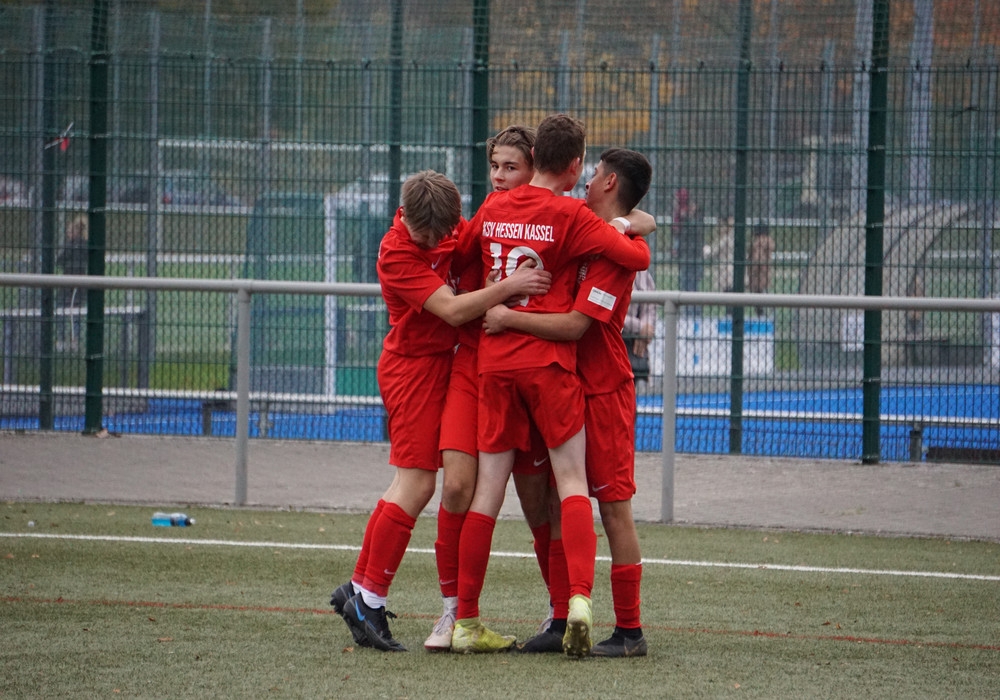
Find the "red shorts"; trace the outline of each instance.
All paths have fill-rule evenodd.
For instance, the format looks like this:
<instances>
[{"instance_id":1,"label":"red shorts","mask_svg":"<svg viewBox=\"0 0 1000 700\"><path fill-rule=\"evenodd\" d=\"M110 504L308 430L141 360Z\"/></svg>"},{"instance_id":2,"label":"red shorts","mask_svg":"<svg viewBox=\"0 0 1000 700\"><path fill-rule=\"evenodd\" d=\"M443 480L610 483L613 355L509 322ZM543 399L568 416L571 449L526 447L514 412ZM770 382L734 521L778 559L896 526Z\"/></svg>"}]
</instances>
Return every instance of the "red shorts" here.
<instances>
[{"instance_id":1,"label":"red shorts","mask_svg":"<svg viewBox=\"0 0 1000 700\"><path fill-rule=\"evenodd\" d=\"M439 444L440 428L452 363L453 350L426 356L404 356L384 350L378 362L377 375L381 395L388 417L388 432L390 443L389 463L395 467L421 469L435 471L442 465Z\"/></svg>"},{"instance_id":2,"label":"red shorts","mask_svg":"<svg viewBox=\"0 0 1000 700\"><path fill-rule=\"evenodd\" d=\"M478 387L477 350L459 343L454 356L447 395L441 422L440 441L440 450L456 450L478 458L477 437Z\"/></svg>"},{"instance_id":3,"label":"red shorts","mask_svg":"<svg viewBox=\"0 0 1000 700\"><path fill-rule=\"evenodd\" d=\"M529 428L530 449L526 451L516 450L512 473L522 475L533 475L551 472L548 450L538 430L532 421Z\"/></svg>"},{"instance_id":4,"label":"red shorts","mask_svg":"<svg viewBox=\"0 0 1000 700\"><path fill-rule=\"evenodd\" d=\"M479 424L478 450L489 453L498 453L513 449L530 450L529 421L534 421L547 447L558 447L578 432L584 425L584 397L578 375L555 364L544 367L521 369L508 372L490 372L480 375Z\"/></svg>"},{"instance_id":5,"label":"red shorts","mask_svg":"<svg viewBox=\"0 0 1000 700\"><path fill-rule=\"evenodd\" d=\"M635 411L636 403L634 383L630 380L622 383L617 391L586 396L586 469L590 495L600 502L608 502L630 500L636 491L634 476L635 462Z\"/></svg>"}]
</instances>

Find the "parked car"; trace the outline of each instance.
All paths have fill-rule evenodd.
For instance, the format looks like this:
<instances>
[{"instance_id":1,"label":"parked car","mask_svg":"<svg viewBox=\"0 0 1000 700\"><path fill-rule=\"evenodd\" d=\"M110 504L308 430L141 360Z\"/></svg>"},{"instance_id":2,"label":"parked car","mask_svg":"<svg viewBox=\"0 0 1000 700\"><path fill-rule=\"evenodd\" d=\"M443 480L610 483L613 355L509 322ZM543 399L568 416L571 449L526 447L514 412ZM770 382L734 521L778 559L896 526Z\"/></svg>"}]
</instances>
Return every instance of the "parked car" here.
<instances>
[{"instance_id":1,"label":"parked car","mask_svg":"<svg viewBox=\"0 0 1000 700\"><path fill-rule=\"evenodd\" d=\"M226 192L214 181L195 171L183 170L165 172L163 178L162 203L166 205L198 205L221 206L240 206L241 202L238 198Z\"/></svg>"},{"instance_id":2,"label":"parked car","mask_svg":"<svg viewBox=\"0 0 1000 700\"><path fill-rule=\"evenodd\" d=\"M328 206L345 212L358 214L363 210L377 216L381 216L386 213L389 201L389 176L384 173L373 173L368 180L359 180L349 183L328 197ZM460 194L464 209L467 213L471 205L471 196L467 194ZM400 175L400 184L406 181L408 175ZM391 211L395 211L395 203Z\"/></svg>"},{"instance_id":3,"label":"parked car","mask_svg":"<svg viewBox=\"0 0 1000 700\"><path fill-rule=\"evenodd\" d=\"M11 207L28 206L29 202L28 189L23 182L12 177L4 176L0 176L0 206L7 207Z\"/></svg>"},{"instance_id":4,"label":"parked car","mask_svg":"<svg viewBox=\"0 0 1000 700\"><path fill-rule=\"evenodd\" d=\"M108 202L114 202L136 204L143 204L149 201L149 179L148 175L139 174L135 175L121 175L108 177ZM67 175L64 181L60 196L60 201L64 202L85 203L89 200L89 175Z\"/></svg>"},{"instance_id":5,"label":"parked car","mask_svg":"<svg viewBox=\"0 0 1000 700\"><path fill-rule=\"evenodd\" d=\"M239 206L241 203L239 199L225 192L217 183L193 170L165 171L162 175L161 205L225 206ZM148 173L140 172L112 176L108 178L108 201L131 204L146 204L150 198L151 177ZM89 196L89 177L85 175L67 175L61 193L61 201L68 202L87 203Z\"/></svg>"}]
</instances>

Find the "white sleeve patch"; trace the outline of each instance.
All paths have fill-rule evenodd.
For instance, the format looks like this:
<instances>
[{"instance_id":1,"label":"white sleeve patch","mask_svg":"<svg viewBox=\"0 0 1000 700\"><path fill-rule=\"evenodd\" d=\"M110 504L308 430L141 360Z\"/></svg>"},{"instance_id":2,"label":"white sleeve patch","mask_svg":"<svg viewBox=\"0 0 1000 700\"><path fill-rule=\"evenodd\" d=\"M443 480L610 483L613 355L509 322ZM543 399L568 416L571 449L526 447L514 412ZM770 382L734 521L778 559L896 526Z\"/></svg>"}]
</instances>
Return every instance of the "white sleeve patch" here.
<instances>
[{"instance_id":1,"label":"white sleeve patch","mask_svg":"<svg viewBox=\"0 0 1000 700\"><path fill-rule=\"evenodd\" d=\"M612 310L617 300L615 296L601 289L595 287L590 290L587 300L592 303L605 309Z\"/></svg>"}]
</instances>

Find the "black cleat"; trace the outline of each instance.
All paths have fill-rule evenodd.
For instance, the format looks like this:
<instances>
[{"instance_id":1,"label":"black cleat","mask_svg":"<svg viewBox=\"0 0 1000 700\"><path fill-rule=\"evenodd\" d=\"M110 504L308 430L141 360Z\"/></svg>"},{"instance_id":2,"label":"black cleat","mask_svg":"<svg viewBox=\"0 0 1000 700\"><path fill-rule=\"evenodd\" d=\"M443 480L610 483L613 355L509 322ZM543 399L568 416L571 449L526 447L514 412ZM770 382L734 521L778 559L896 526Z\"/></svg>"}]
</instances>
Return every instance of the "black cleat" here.
<instances>
[{"instance_id":1,"label":"black cleat","mask_svg":"<svg viewBox=\"0 0 1000 700\"><path fill-rule=\"evenodd\" d=\"M591 651L591 656L607 658L618 658L646 656L648 651L647 641L641 634L636 638L627 637L621 634L616 630L611 637L595 645Z\"/></svg>"},{"instance_id":2,"label":"black cleat","mask_svg":"<svg viewBox=\"0 0 1000 700\"><path fill-rule=\"evenodd\" d=\"M331 595L330 604L334 609L334 611L344 619L352 636L353 640L356 645L366 647L370 645L365 635L359 633L350 623L347 619L345 613L345 606L349 599L355 595L352 583L349 581L335 589Z\"/></svg>"},{"instance_id":3,"label":"black cleat","mask_svg":"<svg viewBox=\"0 0 1000 700\"><path fill-rule=\"evenodd\" d=\"M517 649L521 653L563 653L563 634L556 632L550 628L530 638L522 645Z\"/></svg>"},{"instance_id":4,"label":"black cleat","mask_svg":"<svg viewBox=\"0 0 1000 700\"><path fill-rule=\"evenodd\" d=\"M345 604L343 616L351 630L355 640L360 646L368 646L383 651L407 651L403 645L392 637L388 624L387 618L396 616L386 611L385 607L374 609L365 604L360 593L350 598Z\"/></svg>"},{"instance_id":5,"label":"black cleat","mask_svg":"<svg viewBox=\"0 0 1000 700\"><path fill-rule=\"evenodd\" d=\"M330 604L336 613L343 616L344 612L344 607L348 600L355 595L354 589L350 580L337 588L331 593Z\"/></svg>"}]
</instances>

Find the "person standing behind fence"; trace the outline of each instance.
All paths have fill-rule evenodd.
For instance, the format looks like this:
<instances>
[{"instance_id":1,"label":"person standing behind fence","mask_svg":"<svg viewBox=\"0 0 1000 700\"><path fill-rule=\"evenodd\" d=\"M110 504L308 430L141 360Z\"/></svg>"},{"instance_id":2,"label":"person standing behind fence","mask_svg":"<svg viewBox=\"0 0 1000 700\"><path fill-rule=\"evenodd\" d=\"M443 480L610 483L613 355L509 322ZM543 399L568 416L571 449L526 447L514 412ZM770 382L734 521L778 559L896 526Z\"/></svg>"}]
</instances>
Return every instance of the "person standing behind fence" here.
<instances>
[{"instance_id":1,"label":"person standing behind fence","mask_svg":"<svg viewBox=\"0 0 1000 700\"><path fill-rule=\"evenodd\" d=\"M672 230L673 247L679 267L679 290L684 291L698 291L703 274L704 236L700 226L694 221L695 205L691 203L688 190L680 187L675 194L675 204L672 217Z\"/></svg>"},{"instance_id":2,"label":"person standing behind fence","mask_svg":"<svg viewBox=\"0 0 1000 700\"><path fill-rule=\"evenodd\" d=\"M392 637L387 621L386 598L409 542L416 519L434 494L441 457L439 445L440 426L457 336L455 328L484 314L486 309L511 297L547 293L552 278L549 272L524 266L491 287L458 295L449 284L451 262L458 240L455 230L463 230L460 191L447 177L433 171L423 171L408 178L402 187L402 204L379 248L377 268L391 328L385 338L377 370L379 389L385 407L390 447L389 464L395 467L395 476L370 517L351 579L334 590L329 602L346 623L356 644L382 651L406 651L405 647Z\"/></svg>"},{"instance_id":3,"label":"person standing behind fence","mask_svg":"<svg viewBox=\"0 0 1000 700\"><path fill-rule=\"evenodd\" d=\"M766 293L770 287L771 279L771 266L776 247L774 239L770 234L768 226L764 224L758 224L754 229L748 259L747 291L751 293ZM763 307L759 306L755 308L757 315L762 315L764 311Z\"/></svg>"},{"instance_id":4,"label":"person standing behind fence","mask_svg":"<svg viewBox=\"0 0 1000 700\"><path fill-rule=\"evenodd\" d=\"M88 268L88 247L89 231L88 218L86 214L81 214L73 218L66 226L65 237L62 249L57 258L57 264L65 275L86 275ZM64 307L81 307L85 305L85 291L81 288L60 288L58 305Z\"/></svg>"},{"instance_id":5,"label":"person standing behind fence","mask_svg":"<svg viewBox=\"0 0 1000 700\"><path fill-rule=\"evenodd\" d=\"M650 357L649 348L655 334L656 304L633 302L629 304L622 332L635 381L637 393L644 387L650 376ZM648 270L636 272L632 291L652 291L656 289L654 278Z\"/></svg>"},{"instance_id":6,"label":"person standing behind fence","mask_svg":"<svg viewBox=\"0 0 1000 700\"><path fill-rule=\"evenodd\" d=\"M89 226L87 214L82 214L75 217L67 224L63 246L57 258L56 263L65 275L86 275L88 270L88 256ZM82 288L60 288L57 298L57 306L73 309L82 309L86 304L86 290ZM70 334L70 349L75 350L78 346L81 325L79 316L74 313L68 317L68 327ZM61 333L65 334L65 328L61 327ZM62 339L60 345L66 342Z\"/></svg>"},{"instance_id":7,"label":"person standing behind fence","mask_svg":"<svg viewBox=\"0 0 1000 700\"><path fill-rule=\"evenodd\" d=\"M712 242L708 245L705 257L711 264L712 291L729 293L733 291L734 275L734 260L735 238L733 216L720 221Z\"/></svg>"}]
</instances>

